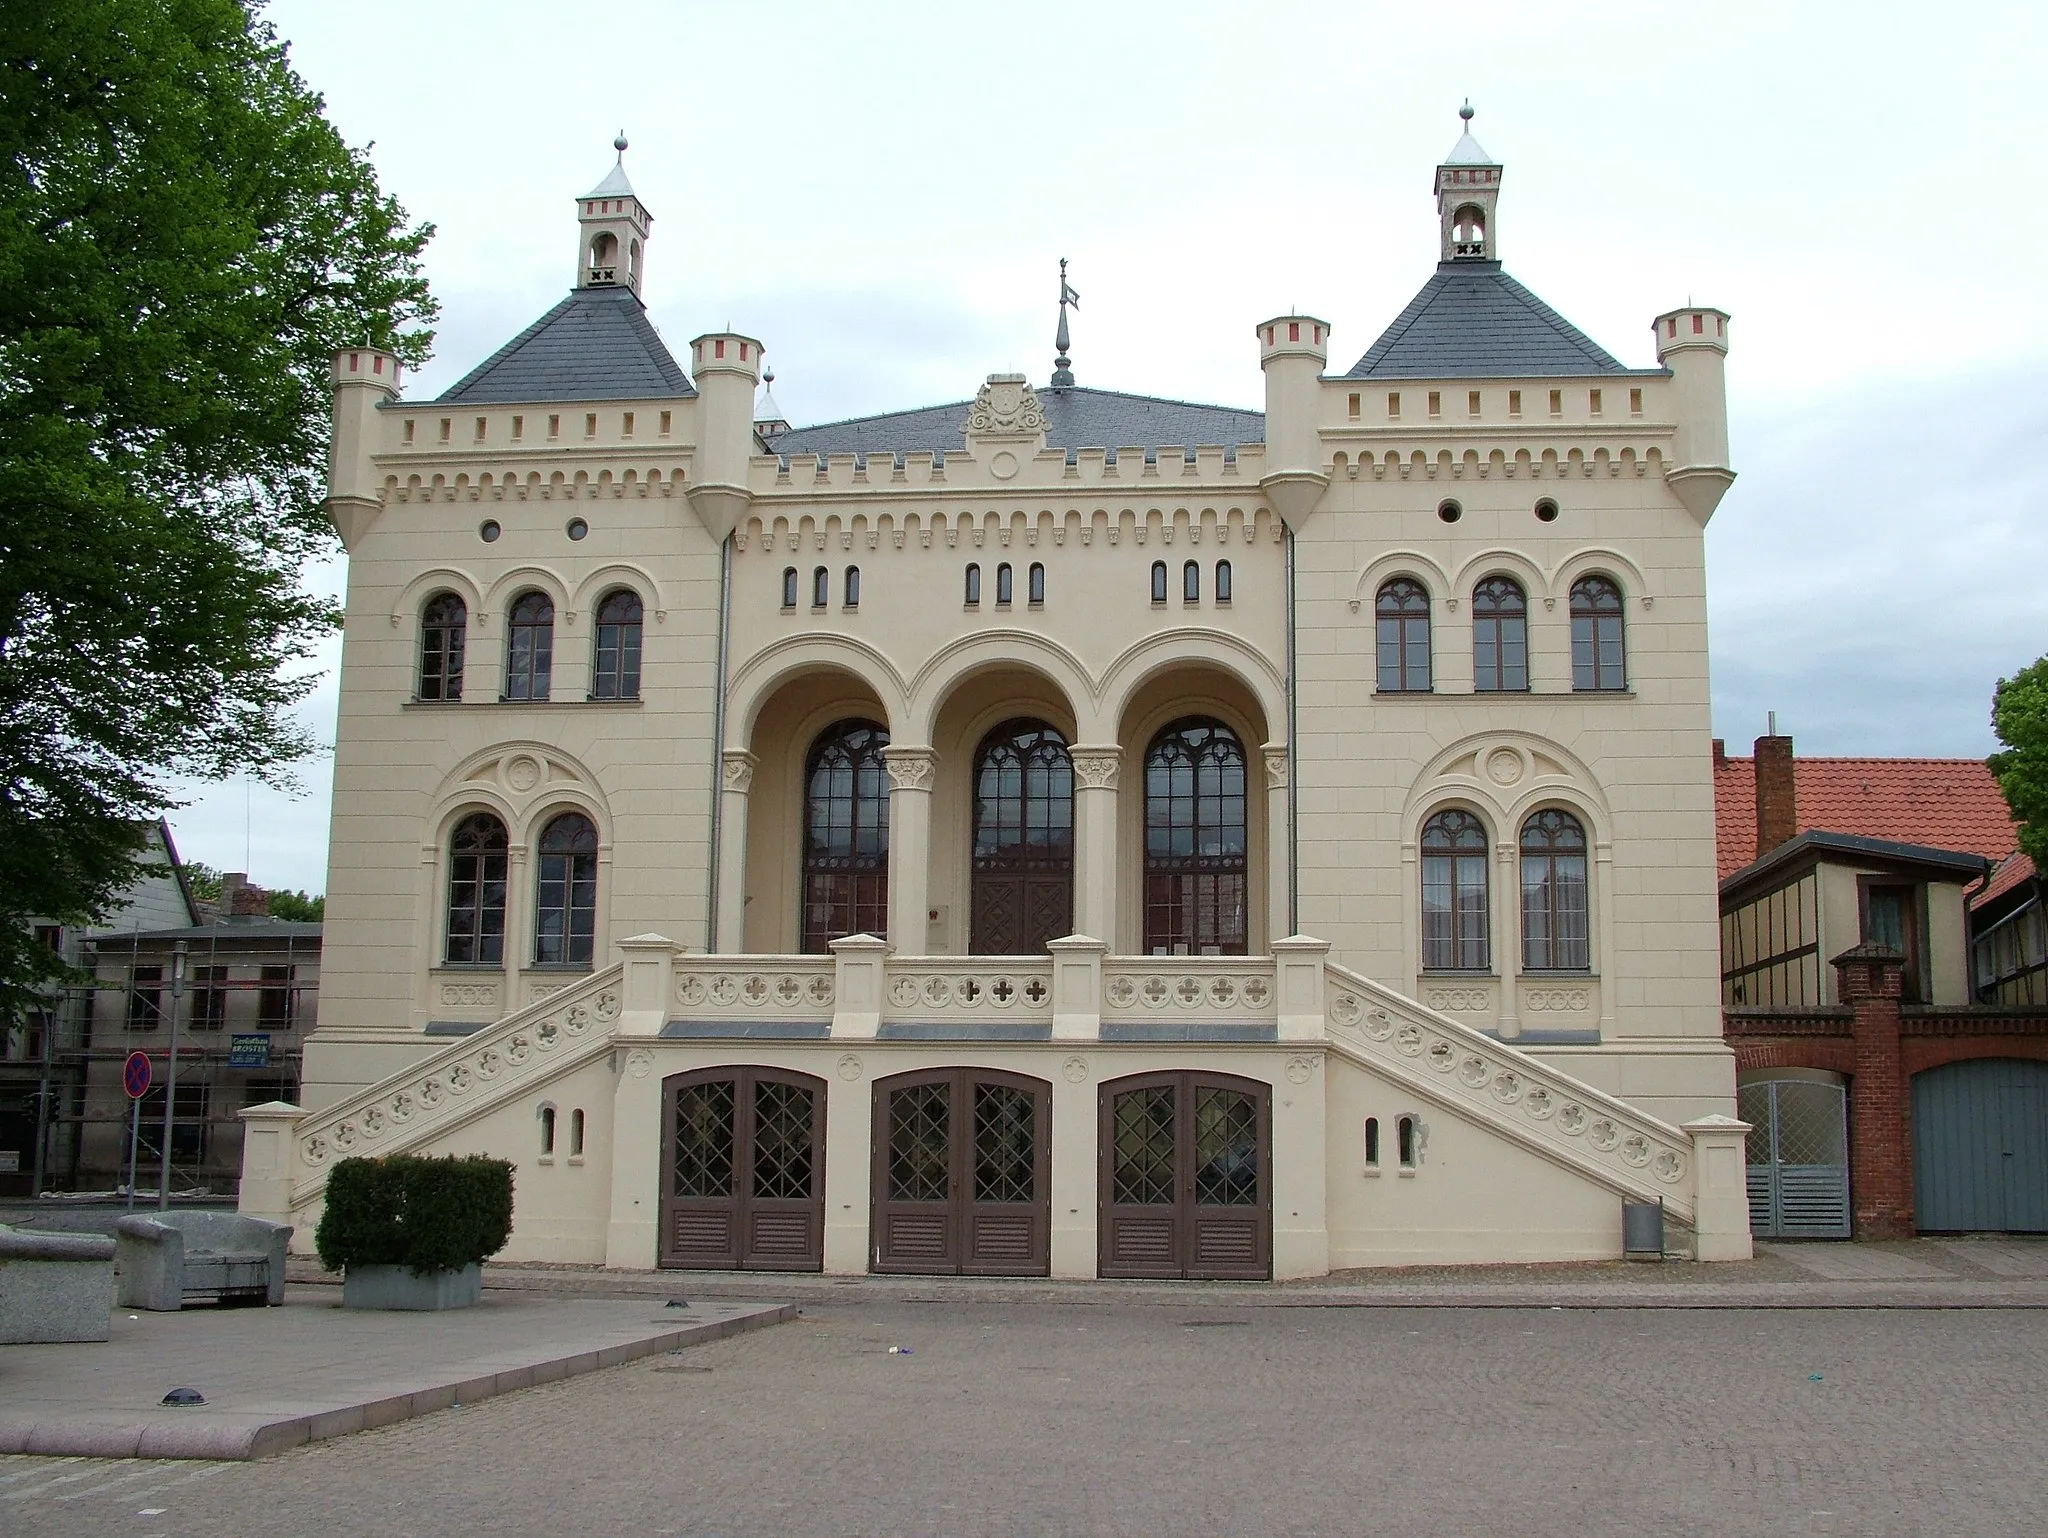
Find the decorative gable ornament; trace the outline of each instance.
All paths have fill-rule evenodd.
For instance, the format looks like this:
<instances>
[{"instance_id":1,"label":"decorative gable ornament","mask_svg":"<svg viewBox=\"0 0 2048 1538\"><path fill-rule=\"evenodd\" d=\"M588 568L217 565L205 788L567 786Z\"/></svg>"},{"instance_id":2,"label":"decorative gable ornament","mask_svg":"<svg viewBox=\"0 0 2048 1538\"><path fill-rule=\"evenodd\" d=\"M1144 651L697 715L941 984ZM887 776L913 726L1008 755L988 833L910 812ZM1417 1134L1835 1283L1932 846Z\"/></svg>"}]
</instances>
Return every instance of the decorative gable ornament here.
<instances>
[{"instance_id":1,"label":"decorative gable ornament","mask_svg":"<svg viewBox=\"0 0 2048 1538\"><path fill-rule=\"evenodd\" d=\"M974 401L966 425L967 434L982 436L1028 436L1043 433L1048 429L1048 422L1038 397L1023 374L990 374Z\"/></svg>"}]
</instances>

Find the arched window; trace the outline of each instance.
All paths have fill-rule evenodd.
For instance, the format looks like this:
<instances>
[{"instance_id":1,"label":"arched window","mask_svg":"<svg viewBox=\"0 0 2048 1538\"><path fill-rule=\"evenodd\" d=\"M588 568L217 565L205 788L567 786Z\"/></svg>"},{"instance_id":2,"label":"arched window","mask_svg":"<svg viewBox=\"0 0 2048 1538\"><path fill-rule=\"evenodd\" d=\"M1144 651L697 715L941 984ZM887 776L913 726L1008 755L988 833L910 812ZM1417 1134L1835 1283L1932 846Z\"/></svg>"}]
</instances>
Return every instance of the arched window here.
<instances>
[{"instance_id":1,"label":"arched window","mask_svg":"<svg viewBox=\"0 0 2048 1538\"><path fill-rule=\"evenodd\" d=\"M1571 588L1570 601L1574 690L1579 691L1618 691L1626 688L1623 605L1620 587L1604 576L1593 575L1580 578Z\"/></svg>"},{"instance_id":2,"label":"arched window","mask_svg":"<svg viewBox=\"0 0 2048 1538\"><path fill-rule=\"evenodd\" d=\"M998 606L1009 606L1013 599L1013 576L1011 564L1005 562L998 565L996 573L996 592L995 601Z\"/></svg>"},{"instance_id":3,"label":"arched window","mask_svg":"<svg viewBox=\"0 0 2048 1538\"><path fill-rule=\"evenodd\" d=\"M857 608L860 601L860 567L851 565L845 568L843 575L844 588L843 593L843 606L847 608Z\"/></svg>"},{"instance_id":4,"label":"arched window","mask_svg":"<svg viewBox=\"0 0 2048 1538\"><path fill-rule=\"evenodd\" d=\"M1511 578L1495 575L1476 586L1472 601L1474 632L1474 689L1481 692L1525 692L1528 687L1527 658L1527 605L1522 587Z\"/></svg>"},{"instance_id":5,"label":"arched window","mask_svg":"<svg viewBox=\"0 0 2048 1538\"><path fill-rule=\"evenodd\" d=\"M984 736L974 760L971 954L1031 954L1071 931L1071 894L1073 867L1073 772L1066 741L1060 731L1043 721L1022 718L1005 721Z\"/></svg>"},{"instance_id":6,"label":"arched window","mask_svg":"<svg viewBox=\"0 0 2048 1538\"><path fill-rule=\"evenodd\" d=\"M1200 598L1200 564L1191 560L1184 563L1183 574L1183 602L1189 604L1197 603Z\"/></svg>"},{"instance_id":7,"label":"arched window","mask_svg":"<svg viewBox=\"0 0 2048 1538\"><path fill-rule=\"evenodd\" d=\"M1484 971L1488 966L1488 856L1486 828L1473 814L1456 810L1437 813L1424 826L1422 836L1423 967L1429 970Z\"/></svg>"},{"instance_id":8,"label":"arched window","mask_svg":"<svg viewBox=\"0 0 2048 1538\"><path fill-rule=\"evenodd\" d=\"M1522 826L1520 844L1520 871L1522 914L1523 967L1530 970L1586 970L1590 967L1586 837L1579 819L1562 810L1545 810L1532 815Z\"/></svg>"},{"instance_id":9,"label":"arched window","mask_svg":"<svg viewBox=\"0 0 2048 1538\"><path fill-rule=\"evenodd\" d=\"M797 568L793 567L784 568L782 580L782 606L786 609L792 609L796 607L798 599L799 574Z\"/></svg>"},{"instance_id":10,"label":"arched window","mask_svg":"<svg viewBox=\"0 0 2048 1538\"><path fill-rule=\"evenodd\" d=\"M504 699L516 701L545 701L550 697L554 609L546 594L531 590L522 593L513 603L508 622L507 660Z\"/></svg>"},{"instance_id":11,"label":"arched window","mask_svg":"<svg viewBox=\"0 0 2048 1538\"><path fill-rule=\"evenodd\" d=\"M1245 753L1232 729L1214 719L1191 717L1174 722L1156 736L1147 751L1145 782L1145 884L1144 943L1148 953L1160 955L1244 954L1248 948L1247 791Z\"/></svg>"},{"instance_id":12,"label":"arched window","mask_svg":"<svg viewBox=\"0 0 2048 1538\"><path fill-rule=\"evenodd\" d=\"M450 839L444 960L455 965L502 965L505 929L508 840L504 825L489 813L473 813L458 822Z\"/></svg>"},{"instance_id":13,"label":"arched window","mask_svg":"<svg viewBox=\"0 0 2048 1538\"><path fill-rule=\"evenodd\" d=\"M421 612L421 643L417 697L422 700L457 701L461 700L466 642L466 604L454 593L440 592L429 600Z\"/></svg>"},{"instance_id":14,"label":"arched window","mask_svg":"<svg viewBox=\"0 0 2048 1538\"><path fill-rule=\"evenodd\" d=\"M882 751L889 743L887 729L868 720L848 719L827 728L813 743L806 759L803 864L802 951L825 954L830 940L858 933L886 935L889 785Z\"/></svg>"},{"instance_id":15,"label":"arched window","mask_svg":"<svg viewBox=\"0 0 2048 1538\"><path fill-rule=\"evenodd\" d=\"M589 254L590 281L608 283L614 281L617 261L618 245L615 236L608 232L600 232L593 240Z\"/></svg>"},{"instance_id":16,"label":"arched window","mask_svg":"<svg viewBox=\"0 0 2048 1538\"><path fill-rule=\"evenodd\" d=\"M597 606L591 693L593 699L635 699L639 693L643 615L641 599L630 590L616 589L607 594Z\"/></svg>"},{"instance_id":17,"label":"arched window","mask_svg":"<svg viewBox=\"0 0 2048 1538\"><path fill-rule=\"evenodd\" d=\"M1430 643L1430 596L1421 585L1407 578L1397 578L1381 586L1376 601L1377 661L1377 689L1382 692L1429 692L1432 687Z\"/></svg>"},{"instance_id":18,"label":"arched window","mask_svg":"<svg viewBox=\"0 0 2048 1538\"><path fill-rule=\"evenodd\" d=\"M1164 561L1154 561L1151 570L1151 602L1162 605L1167 602L1167 568Z\"/></svg>"},{"instance_id":19,"label":"arched window","mask_svg":"<svg viewBox=\"0 0 2048 1538\"><path fill-rule=\"evenodd\" d=\"M1032 563L1029 570L1028 602L1033 605L1042 605L1045 601L1046 581L1044 563Z\"/></svg>"},{"instance_id":20,"label":"arched window","mask_svg":"<svg viewBox=\"0 0 2048 1538\"><path fill-rule=\"evenodd\" d=\"M574 812L558 815L545 826L539 844L534 960L537 965L590 966L593 960L598 842L596 828L587 816Z\"/></svg>"},{"instance_id":21,"label":"arched window","mask_svg":"<svg viewBox=\"0 0 2048 1538\"><path fill-rule=\"evenodd\" d=\"M965 590L964 603L969 606L978 606L981 601L981 570L978 563L969 563L965 570Z\"/></svg>"},{"instance_id":22,"label":"arched window","mask_svg":"<svg viewBox=\"0 0 2048 1538\"><path fill-rule=\"evenodd\" d=\"M1217 603L1221 604L1232 602L1232 572L1231 561L1221 560L1216 563L1214 596Z\"/></svg>"},{"instance_id":23,"label":"arched window","mask_svg":"<svg viewBox=\"0 0 2048 1538\"><path fill-rule=\"evenodd\" d=\"M551 1158L555 1152L557 1113L553 1105L543 1105L538 1110L538 1117L540 1136L540 1155L546 1158Z\"/></svg>"},{"instance_id":24,"label":"arched window","mask_svg":"<svg viewBox=\"0 0 2048 1538\"><path fill-rule=\"evenodd\" d=\"M829 568L819 565L814 570L812 577L812 595L811 600L813 608L826 608L829 603Z\"/></svg>"}]
</instances>

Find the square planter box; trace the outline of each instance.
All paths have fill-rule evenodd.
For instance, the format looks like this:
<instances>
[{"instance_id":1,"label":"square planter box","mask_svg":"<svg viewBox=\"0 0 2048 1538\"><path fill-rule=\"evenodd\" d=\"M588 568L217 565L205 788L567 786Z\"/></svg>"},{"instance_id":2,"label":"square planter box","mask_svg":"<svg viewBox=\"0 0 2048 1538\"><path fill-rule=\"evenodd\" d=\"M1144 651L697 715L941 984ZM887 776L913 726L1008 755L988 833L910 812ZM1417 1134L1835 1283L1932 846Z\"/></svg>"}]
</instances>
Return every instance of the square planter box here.
<instances>
[{"instance_id":1,"label":"square planter box","mask_svg":"<svg viewBox=\"0 0 2048 1538\"><path fill-rule=\"evenodd\" d=\"M439 1310L477 1305L481 1297L481 1264L472 1264L461 1269L416 1275L406 1266L376 1265L350 1267L344 1272L343 1303L346 1308L381 1310Z\"/></svg>"}]
</instances>

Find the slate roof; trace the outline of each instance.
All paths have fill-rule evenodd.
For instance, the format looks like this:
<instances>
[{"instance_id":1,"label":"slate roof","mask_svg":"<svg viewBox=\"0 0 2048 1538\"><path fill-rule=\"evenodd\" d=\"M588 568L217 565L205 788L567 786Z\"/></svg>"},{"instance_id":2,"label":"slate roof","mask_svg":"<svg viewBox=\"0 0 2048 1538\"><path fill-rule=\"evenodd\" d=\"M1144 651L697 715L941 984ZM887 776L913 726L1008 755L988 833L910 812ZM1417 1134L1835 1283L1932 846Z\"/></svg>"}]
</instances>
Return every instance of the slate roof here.
<instances>
[{"instance_id":1,"label":"slate roof","mask_svg":"<svg viewBox=\"0 0 2048 1538\"><path fill-rule=\"evenodd\" d=\"M2015 849L2018 839L2009 809L1982 759L1863 758L1794 757L1794 784L1797 831L1817 830L1965 852L1999 862ZM1756 861L1755 775L1753 758L1727 758L1716 763L1714 777L1719 877L1724 878Z\"/></svg>"},{"instance_id":2,"label":"slate roof","mask_svg":"<svg viewBox=\"0 0 2048 1538\"><path fill-rule=\"evenodd\" d=\"M668 399L695 396L695 388L655 332L638 297L626 286L578 288L438 398L441 403L489 404L620 399Z\"/></svg>"},{"instance_id":3,"label":"slate roof","mask_svg":"<svg viewBox=\"0 0 2048 1538\"><path fill-rule=\"evenodd\" d=\"M1080 387L1036 390L1048 422L1047 445L1065 449L1093 448L1237 446L1264 442L1263 412ZM767 440L771 452L787 455L937 451L958 452L965 448L964 427L972 402L962 402L799 428Z\"/></svg>"},{"instance_id":4,"label":"slate roof","mask_svg":"<svg viewBox=\"0 0 2048 1538\"><path fill-rule=\"evenodd\" d=\"M1923 866L1971 882L1987 874L1992 862L1982 855L1886 839L1835 833L1817 829L1805 831L1720 882L1723 894L1754 881L1777 868L1797 863L1805 851L1818 850L1894 865Z\"/></svg>"},{"instance_id":5,"label":"slate roof","mask_svg":"<svg viewBox=\"0 0 2048 1538\"><path fill-rule=\"evenodd\" d=\"M1629 370L1504 271L1499 261L1440 261L1434 275L1345 377L1355 379L1565 376L1662 372Z\"/></svg>"}]
</instances>

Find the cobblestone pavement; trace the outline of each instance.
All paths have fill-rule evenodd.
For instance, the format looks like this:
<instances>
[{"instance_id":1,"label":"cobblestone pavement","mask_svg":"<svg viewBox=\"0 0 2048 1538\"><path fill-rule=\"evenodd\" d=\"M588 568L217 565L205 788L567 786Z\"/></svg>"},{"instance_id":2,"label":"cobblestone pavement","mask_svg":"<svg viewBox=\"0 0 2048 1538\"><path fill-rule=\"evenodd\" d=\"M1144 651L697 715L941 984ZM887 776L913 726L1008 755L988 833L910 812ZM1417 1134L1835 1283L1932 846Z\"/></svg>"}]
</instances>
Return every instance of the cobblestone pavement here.
<instances>
[{"instance_id":1,"label":"cobblestone pavement","mask_svg":"<svg viewBox=\"0 0 2048 1538\"><path fill-rule=\"evenodd\" d=\"M2032 1534L2048 1529L2048 1315L2040 1311L1709 1311L1176 1307L1086 1300L1062 1304L821 1303L795 1323L299 1450L267 1462L235 1465L0 1459L0 1531L13 1535L407 1534L607 1535L1326 1534Z\"/></svg>"}]
</instances>

